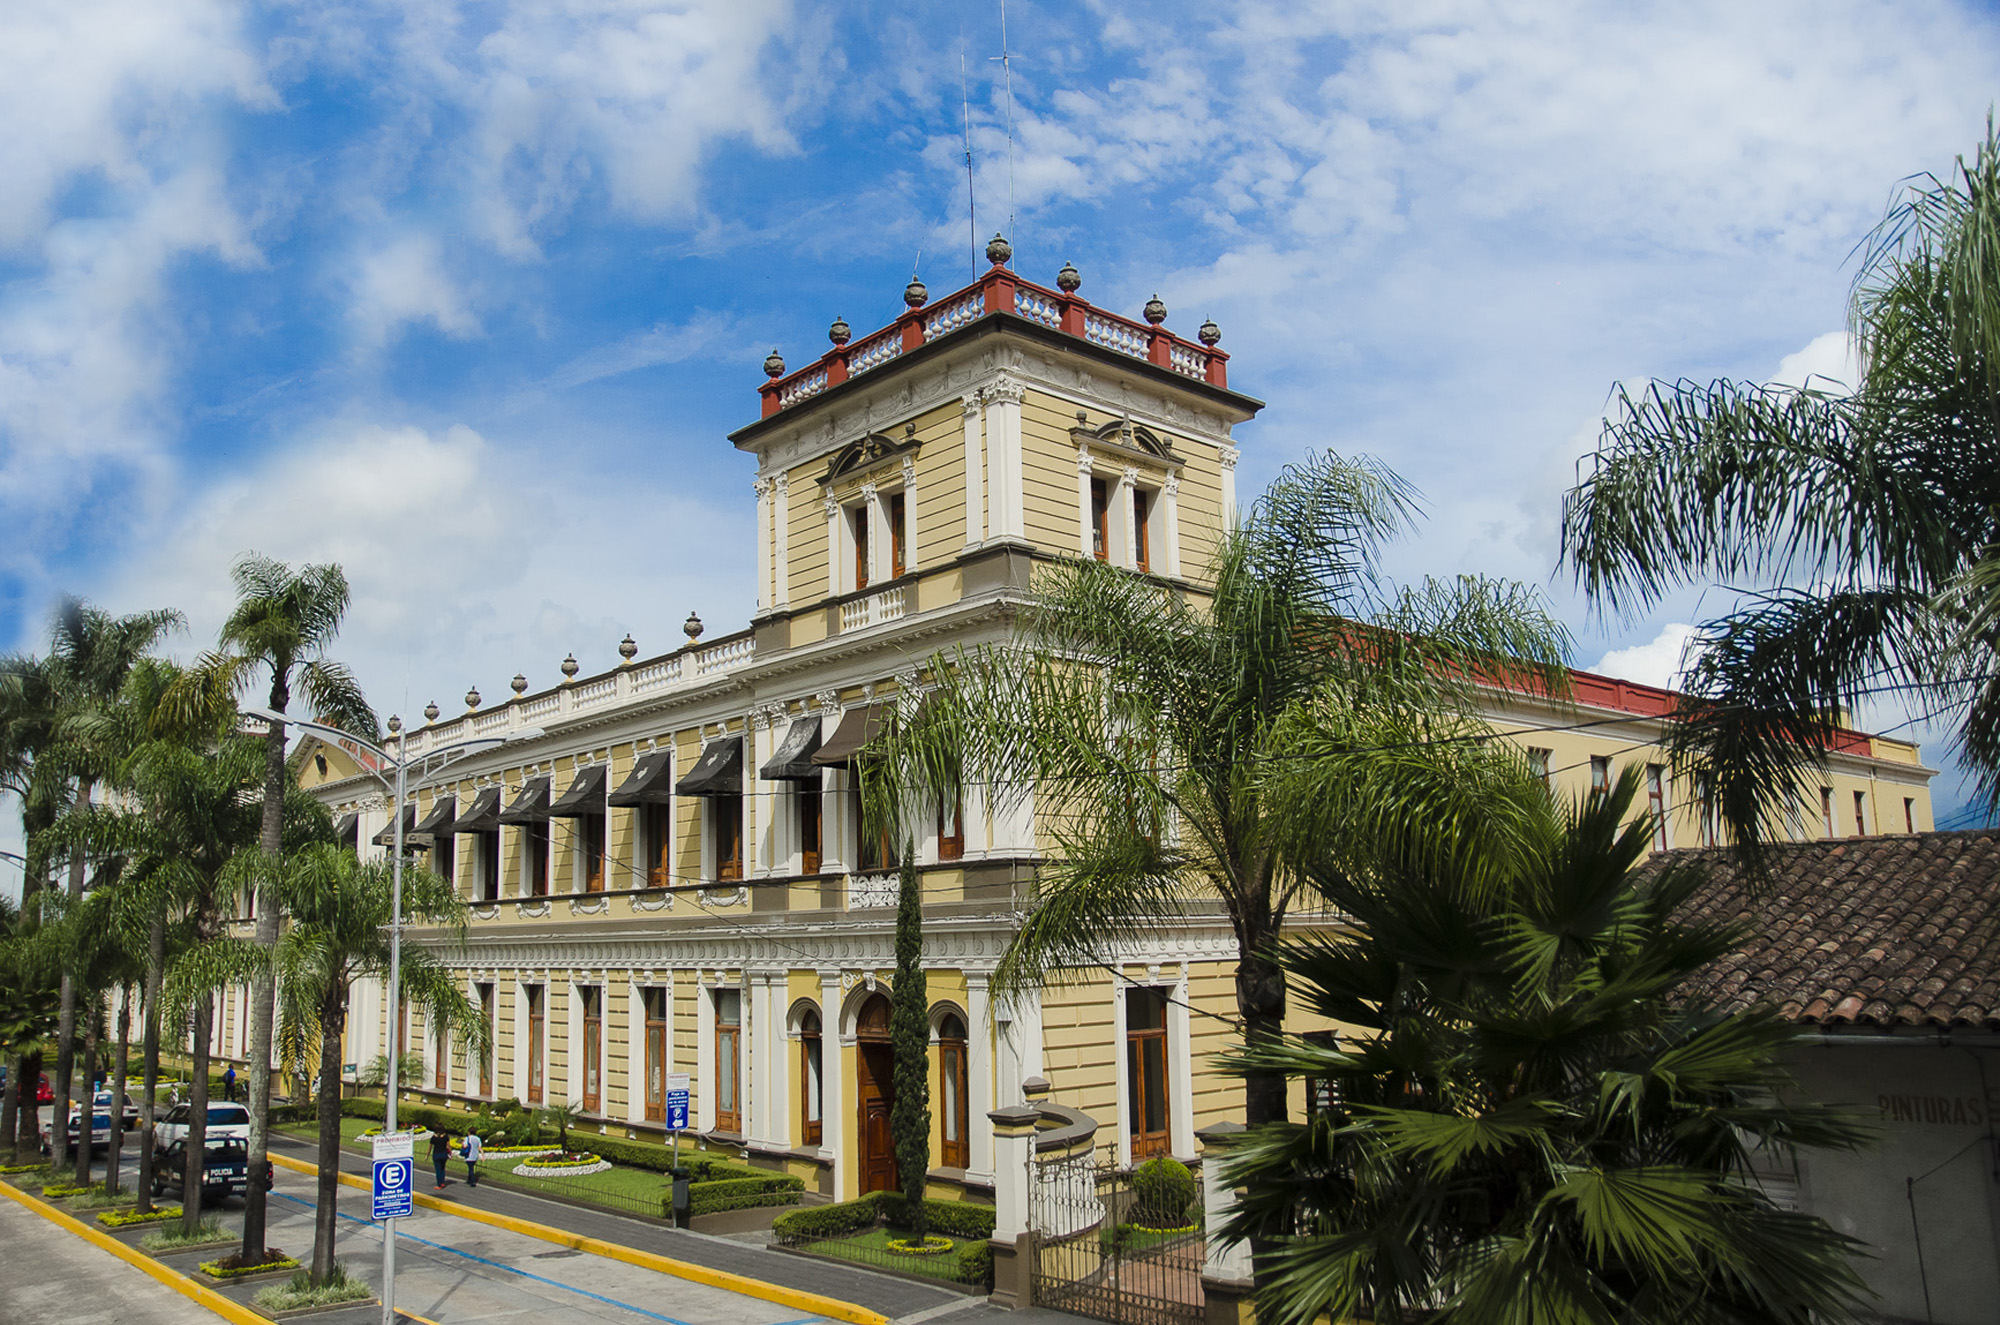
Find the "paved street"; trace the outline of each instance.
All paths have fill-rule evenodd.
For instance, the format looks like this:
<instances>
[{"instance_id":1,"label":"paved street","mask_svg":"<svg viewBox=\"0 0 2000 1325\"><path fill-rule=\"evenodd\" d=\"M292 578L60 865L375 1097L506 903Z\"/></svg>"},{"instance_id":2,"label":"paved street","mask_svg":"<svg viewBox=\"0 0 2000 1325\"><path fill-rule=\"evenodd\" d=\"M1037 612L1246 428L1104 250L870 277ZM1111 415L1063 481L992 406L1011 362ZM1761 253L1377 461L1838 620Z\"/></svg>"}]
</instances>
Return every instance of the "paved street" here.
<instances>
[{"instance_id":1,"label":"paved street","mask_svg":"<svg viewBox=\"0 0 2000 1325\"><path fill-rule=\"evenodd\" d=\"M0 1245L7 1249L0 1261L0 1315L21 1325L195 1325L215 1325L217 1317L113 1256L8 1199L0 1198Z\"/></svg>"}]
</instances>

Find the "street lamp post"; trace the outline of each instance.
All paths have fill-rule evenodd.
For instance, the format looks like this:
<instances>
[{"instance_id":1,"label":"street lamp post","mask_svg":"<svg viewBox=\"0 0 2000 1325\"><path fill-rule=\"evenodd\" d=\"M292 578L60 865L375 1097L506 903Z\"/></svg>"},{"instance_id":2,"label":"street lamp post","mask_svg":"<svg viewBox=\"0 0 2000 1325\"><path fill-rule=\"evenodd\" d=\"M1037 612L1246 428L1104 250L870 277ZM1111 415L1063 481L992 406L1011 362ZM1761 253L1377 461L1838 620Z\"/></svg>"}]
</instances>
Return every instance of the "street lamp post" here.
<instances>
[{"instance_id":1,"label":"street lamp post","mask_svg":"<svg viewBox=\"0 0 2000 1325\"><path fill-rule=\"evenodd\" d=\"M375 768L361 767L392 792L392 887L390 933L390 967L387 992L388 1042L384 1136L396 1135L400 1058L400 953L402 929L402 879L404 852L404 800L410 791L407 737L399 717L392 715L387 726L397 740L397 754L392 756L379 747L348 732L320 723L303 720L266 708L242 709L243 715L282 726L291 725L358 746L395 770L393 782ZM429 750L419 757L419 784L462 758L507 744L536 738L544 734L540 728L529 728L501 737L476 738ZM384 1219L382 1270L382 1325L395 1325L395 1218Z\"/></svg>"}]
</instances>

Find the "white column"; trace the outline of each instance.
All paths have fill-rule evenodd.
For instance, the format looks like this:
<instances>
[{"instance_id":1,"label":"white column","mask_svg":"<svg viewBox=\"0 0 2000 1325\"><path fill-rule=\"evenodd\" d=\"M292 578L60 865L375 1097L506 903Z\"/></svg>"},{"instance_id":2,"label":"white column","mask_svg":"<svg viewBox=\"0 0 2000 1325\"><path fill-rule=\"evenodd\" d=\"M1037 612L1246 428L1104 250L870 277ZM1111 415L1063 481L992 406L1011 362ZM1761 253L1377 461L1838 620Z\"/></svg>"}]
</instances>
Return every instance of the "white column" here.
<instances>
[{"instance_id":1,"label":"white column","mask_svg":"<svg viewBox=\"0 0 2000 1325\"><path fill-rule=\"evenodd\" d=\"M1164 479L1160 517L1166 555L1165 573L1170 577L1178 577L1182 574L1178 504L1179 474L1171 471Z\"/></svg>"},{"instance_id":2,"label":"white column","mask_svg":"<svg viewBox=\"0 0 2000 1325\"><path fill-rule=\"evenodd\" d=\"M1167 1066L1171 1096L1169 1115L1169 1142L1172 1155L1186 1159L1196 1155L1194 1134L1191 1039L1187 964L1183 963L1166 1008L1166 1030Z\"/></svg>"},{"instance_id":3,"label":"white column","mask_svg":"<svg viewBox=\"0 0 2000 1325\"><path fill-rule=\"evenodd\" d=\"M977 395L968 395L961 399L965 474L965 544L968 549L984 539L984 514L981 445L981 403Z\"/></svg>"},{"instance_id":4,"label":"white column","mask_svg":"<svg viewBox=\"0 0 2000 1325\"><path fill-rule=\"evenodd\" d=\"M772 516L770 498L771 485L767 479L760 477L753 480L752 487L756 498L757 578L757 592L756 607L760 610L770 606L775 600L772 548Z\"/></svg>"},{"instance_id":5,"label":"white column","mask_svg":"<svg viewBox=\"0 0 2000 1325\"><path fill-rule=\"evenodd\" d=\"M992 536L1021 537L1025 534L1022 503L1022 451L1021 406L1023 388L1011 379L1002 378L986 392L990 420L994 426L990 444L988 501L991 512Z\"/></svg>"},{"instance_id":6,"label":"white column","mask_svg":"<svg viewBox=\"0 0 2000 1325\"><path fill-rule=\"evenodd\" d=\"M794 1147L794 1124L800 1113L790 1082L790 1067L797 1057L789 1021L790 996L787 972L780 970L770 975L768 1033L769 1053L765 1074L768 1086L765 1134L771 1144L785 1148Z\"/></svg>"},{"instance_id":7,"label":"white column","mask_svg":"<svg viewBox=\"0 0 2000 1325\"><path fill-rule=\"evenodd\" d=\"M782 470L772 476L773 491L772 498L775 526L774 606L781 609L789 606L789 512L788 475Z\"/></svg>"},{"instance_id":8,"label":"white column","mask_svg":"<svg viewBox=\"0 0 2000 1325\"><path fill-rule=\"evenodd\" d=\"M744 823L746 838L746 876L764 877L772 873L776 847L773 837L776 816L770 812L773 784L761 778L759 771L772 754L777 738L768 709L752 710L745 729L746 752Z\"/></svg>"},{"instance_id":9,"label":"white column","mask_svg":"<svg viewBox=\"0 0 2000 1325\"><path fill-rule=\"evenodd\" d=\"M1225 533L1235 526L1238 518L1235 469L1241 450L1231 444L1219 448L1222 512Z\"/></svg>"},{"instance_id":10,"label":"white column","mask_svg":"<svg viewBox=\"0 0 2000 1325\"><path fill-rule=\"evenodd\" d=\"M1127 466L1122 472L1114 505L1116 526L1114 533L1118 550L1117 564L1130 568L1137 566L1136 490L1137 470Z\"/></svg>"},{"instance_id":11,"label":"white column","mask_svg":"<svg viewBox=\"0 0 2000 1325\"><path fill-rule=\"evenodd\" d=\"M969 1117L975 1120L979 1114L999 1107L994 1095L993 1076L996 1030L992 1022L987 974L966 972L969 1046L968 1077ZM993 1140L990 1129L978 1126L976 1120L971 1127L969 1176L976 1180L990 1180L993 1173Z\"/></svg>"},{"instance_id":12,"label":"white column","mask_svg":"<svg viewBox=\"0 0 2000 1325\"><path fill-rule=\"evenodd\" d=\"M1122 963L1114 963L1121 973L1112 977L1110 1026L1116 1089L1115 1151L1120 1168L1129 1168L1131 1164L1131 1136L1129 1122L1133 1086L1128 1073L1128 1054L1125 1043L1127 1022L1126 1003L1126 981L1122 976Z\"/></svg>"},{"instance_id":13,"label":"white column","mask_svg":"<svg viewBox=\"0 0 2000 1325\"><path fill-rule=\"evenodd\" d=\"M1203 1277L1246 1284L1252 1279L1251 1249L1248 1241L1227 1242L1221 1234L1224 1224L1236 1205L1236 1188L1223 1180L1221 1158L1227 1139L1244 1131L1242 1123L1222 1122L1202 1130L1203 1149L1200 1172L1203 1194L1203 1213L1207 1233Z\"/></svg>"},{"instance_id":14,"label":"white column","mask_svg":"<svg viewBox=\"0 0 2000 1325\"><path fill-rule=\"evenodd\" d=\"M904 568L906 574L918 570L918 544L917 540L918 518L918 493L914 459L906 454L901 461L904 505L904 527L901 532L904 549ZM910 607L913 611L916 604L910 603Z\"/></svg>"},{"instance_id":15,"label":"white column","mask_svg":"<svg viewBox=\"0 0 2000 1325\"><path fill-rule=\"evenodd\" d=\"M696 1020L697 1038L694 1080L698 1085L693 1122L695 1131L712 1132L716 1125L715 1096L718 1084L715 1079L715 1012L713 990L706 978L696 971Z\"/></svg>"},{"instance_id":16,"label":"white column","mask_svg":"<svg viewBox=\"0 0 2000 1325\"><path fill-rule=\"evenodd\" d=\"M749 1141L763 1143L770 1141L767 1121L771 1115L773 1102L768 1097L770 1052L767 1044L769 1023L770 979L768 974L761 972L747 975L748 989L744 999L746 1024L743 1029L747 1062L745 1076L743 1134Z\"/></svg>"},{"instance_id":17,"label":"white column","mask_svg":"<svg viewBox=\"0 0 2000 1325\"><path fill-rule=\"evenodd\" d=\"M885 508L875 484L869 482L861 484L861 493L866 515L868 536L867 563L870 587L878 585L889 578L889 531Z\"/></svg>"},{"instance_id":18,"label":"white column","mask_svg":"<svg viewBox=\"0 0 2000 1325\"><path fill-rule=\"evenodd\" d=\"M843 541L842 534L842 513L840 504L829 491L823 502L827 534L827 592L829 596L839 594L842 590Z\"/></svg>"},{"instance_id":19,"label":"white column","mask_svg":"<svg viewBox=\"0 0 2000 1325\"><path fill-rule=\"evenodd\" d=\"M528 1045L528 1024L526 986L517 978L513 983L513 1004L514 1028L511 1089L506 1094L525 1103L529 1078L527 1063Z\"/></svg>"},{"instance_id":20,"label":"white column","mask_svg":"<svg viewBox=\"0 0 2000 1325\"><path fill-rule=\"evenodd\" d=\"M645 988L638 983L634 973L628 973L626 980L627 997L626 1037L627 1121L636 1124L644 1121L645 1077Z\"/></svg>"},{"instance_id":21,"label":"white column","mask_svg":"<svg viewBox=\"0 0 2000 1325\"><path fill-rule=\"evenodd\" d=\"M560 1101L550 1100L552 1104L582 1099L584 1078L582 997L584 988L573 980L567 986L566 1009L567 1037L565 1094ZM602 1080L600 1068L600 1088Z\"/></svg>"},{"instance_id":22,"label":"white column","mask_svg":"<svg viewBox=\"0 0 2000 1325\"><path fill-rule=\"evenodd\" d=\"M822 1067L822 1088L823 1094L821 1155L834 1161L834 1201L850 1199L849 1183L840 1158L847 1153L847 1138L854 1122L843 1094L844 1056L852 1041L842 1023L842 993L838 971L821 971Z\"/></svg>"},{"instance_id":23,"label":"white column","mask_svg":"<svg viewBox=\"0 0 2000 1325\"><path fill-rule=\"evenodd\" d=\"M1080 446L1077 455L1077 506L1079 541L1078 552L1085 557L1091 557L1094 553L1091 491L1094 463L1093 457L1086 446Z\"/></svg>"}]
</instances>

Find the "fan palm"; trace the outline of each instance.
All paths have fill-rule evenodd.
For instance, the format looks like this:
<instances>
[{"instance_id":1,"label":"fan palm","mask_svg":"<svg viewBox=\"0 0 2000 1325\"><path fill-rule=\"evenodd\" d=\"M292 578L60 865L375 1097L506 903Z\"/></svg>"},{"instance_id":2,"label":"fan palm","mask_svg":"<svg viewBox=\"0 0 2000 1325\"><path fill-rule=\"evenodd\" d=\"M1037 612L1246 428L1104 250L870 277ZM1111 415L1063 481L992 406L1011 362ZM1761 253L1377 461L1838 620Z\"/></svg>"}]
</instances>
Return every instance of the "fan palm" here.
<instances>
[{"instance_id":1,"label":"fan palm","mask_svg":"<svg viewBox=\"0 0 2000 1325\"><path fill-rule=\"evenodd\" d=\"M1526 590L1473 578L1393 589L1377 573L1383 545L1410 527L1417 499L1401 480L1372 461L1325 456L1285 471L1238 528L1225 535L1211 571L1213 592L1196 595L1091 559L1067 558L1038 571L1038 586L1013 643L934 658L935 689L911 720L882 740L883 759L859 764L870 815L882 823L912 803L952 805L963 787L984 788L994 809L1029 808L1052 847L1038 866L1029 907L997 970L999 988L1034 986L1049 972L1103 963L1119 943L1182 917L1221 911L1237 940L1236 1006L1252 1042L1275 1037L1285 1016L1285 982L1269 951L1301 886L1291 855L1300 838L1388 833L1417 847L1414 783L1399 784L1392 801L1368 760L1338 760L1350 735L1313 721L1382 705L1444 723L1471 720L1482 683L1520 683L1560 692L1566 636ZM1285 1116L1283 1080L1253 1076L1247 1084L1246 1116L1258 1122ZM1295 771L1316 760L1328 775L1308 788ZM1451 759L1451 740L1409 748ZM1478 792L1476 785L1445 788L1452 797Z\"/></svg>"},{"instance_id":2,"label":"fan palm","mask_svg":"<svg viewBox=\"0 0 2000 1325\"><path fill-rule=\"evenodd\" d=\"M193 672L193 683L176 700L183 710L231 702L261 678L268 677L267 707L285 714L296 691L317 719L372 740L378 736L374 714L349 669L326 656L351 600L347 580L339 565L308 565L296 571L280 561L250 553L231 567L239 601L221 629L218 649L201 657ZM267 968L251 979L248 1046L249 1166L242 1244L244 1255L256 1254L264 1243L267 1197L262 1178L266 1168L274 1007L272 979ZM280 852L287 772L285 764L286 727L274 722L266 733L260 845L268 858ZM255 885L256 942L268 952L277 942L281 919L265 885Z\"/></svg>"},{"instance_id":3,"label":"fan palm","mask_svg":"<svg viewBox=\"0 0 2000 1325\"><path fill-rule=\"evenodd\" d=\"M49 652L45 661L17 658L0 661L0 673L11 678L0 707L13 711L17 725L38 739L29 756L45 816L60 802L89 806L94 791L129 750L118 738L123 729L112 713L133 670L167 632L183 623L180 614L169 609L116 617L74 598L61 603L51 628ZM60 1128L71 1098L78 988L67 967L61 977L57 1066L53 1082L53 1116ZM70 853L66 895L74 907L85 888L85 856L80 850Z\"/></svg>"},{"instance_id":4,"label":"fan palm","mask_svg":"<svg viewBox=\"0 0 2000 1325\"><path fill-rule=\"evenodd\" d=\"M333 1268L341 1118L339 1106L343 1040L351 983L362 977L386 977L391 962L392 868L384 862L361 863L350 849L321 844L288 855L276 879L275 895L290 919L275 952L282 1058L289 1063L318 1062L319 1172L311 1282L322 1283ZM400 964L400 998L423 1010L430 1025L451 1027L454 1040L475 1054L485 1052L489 1032L484 1016L429 948L404 948ZM403 920L444 928L463 939L467 914L451 883L426 869L405 869L402 881Z\"/></svg>"},{"instance_id":5,"label":"fan palm","mask_svg":"<svg viewBox=\"0 0 2000 1325\"><path fill-rule=\"evenodd\" d=\"M1860 381L1850 393L1823 381L1798 390L1734 382L1653 384L1637 395L1622 392L1586 475L1563 501L1563 551L1585 593L1610 610L1647 609L1678 586L1743 577L1756 581L1737 607L1702 627L1690 651L1685 712L1672 737L1677 762L1707 779L1720 814L1752 853L1814 772L1842 715L1881 689L1909 693L1919 710L1956 715L1958 747L1988 804L2000 803L2000 312L2000 143L1989 120L1986 140L1948 179L1919 178L1867 241L1850 297L1849 323L1860 354Z\"/></svg>"},{"instance_id":6,"label":"fan palm","mask_svg":"<svg viewBox=\"0 0 2000 1325\"><path fill-rule=\"evenodd\" d=\"M1353 924L1289 942L1279 955L1303 1003L1353 1036L1345 1045L1298 1036L1277 1047L1250 1046L1233 1070L1313 1079L1320 1106L1303 1122L1251 1127L1225 1157L1226 1180L1247 1192L1227 1228L1259 1248L1259 1318L1283 1325L1365 1317L1380 1322L1696 1325L1750 1320L1801 1325L1845 1318L1862 1291L1848 1259L1858 1246L1814 1217L1778 1209L1751 1177L1755 1151L1858 1144L1868 1135L1856 1121L1824 1106L1791 1102L1781 1061L1802 1037L1774 1012L1727 1013L1676 991L1741 940L1733 925L1686 918L1686 904L1702 880L1690 867L1633 871L1647 857L1651 822L1631 815L1639 774L1629 769L1609 793L1561 811L1547 801L1531 846L1502 874L1388 859L1369 872L1309 866L1314 884Z\"/></svg>"}]
</instances>

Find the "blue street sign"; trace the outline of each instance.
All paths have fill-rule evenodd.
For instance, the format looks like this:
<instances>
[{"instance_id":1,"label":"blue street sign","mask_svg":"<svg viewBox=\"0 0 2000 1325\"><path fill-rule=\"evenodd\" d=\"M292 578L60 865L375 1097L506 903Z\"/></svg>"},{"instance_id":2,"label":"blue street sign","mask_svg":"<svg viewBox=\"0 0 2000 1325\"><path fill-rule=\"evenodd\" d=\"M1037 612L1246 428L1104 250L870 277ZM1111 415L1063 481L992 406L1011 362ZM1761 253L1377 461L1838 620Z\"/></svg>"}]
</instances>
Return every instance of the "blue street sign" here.
<instances>
[{"instance_id":1,"label":"blue street sign","mask_svg":"<svg viewBox=\"0 0 2000 1325\"><path fill-rule=\"evenodd\" d=\"M413 1160L409 1157L374 1160L371 1218L375 1220L410 1217L413 1213Z\"/></svg>"},{"instance_id":2,"label":"blue street sign","mask_svg":"<svg viewBox=\"0 0 2000 1325\"><path fill-rule=\"evenodd\" d=\"M667 1130L674 1131L687 1130L689 1115L689 1092L669 1092L667 1097L665 1110L666 1114L665 1122Z\"/></svg>"}]
</instances>

